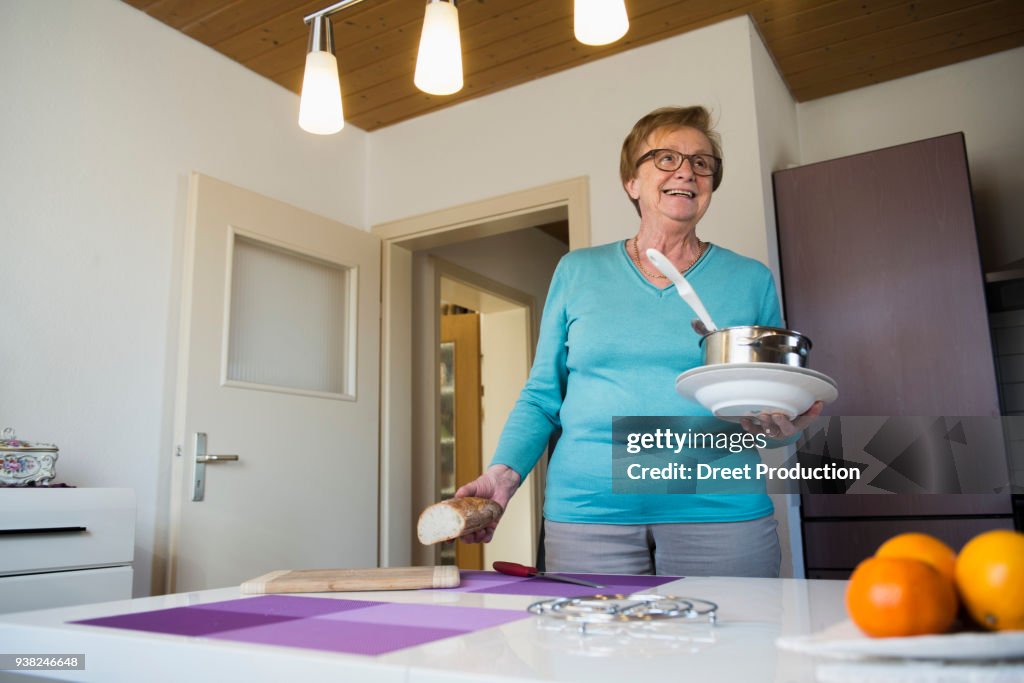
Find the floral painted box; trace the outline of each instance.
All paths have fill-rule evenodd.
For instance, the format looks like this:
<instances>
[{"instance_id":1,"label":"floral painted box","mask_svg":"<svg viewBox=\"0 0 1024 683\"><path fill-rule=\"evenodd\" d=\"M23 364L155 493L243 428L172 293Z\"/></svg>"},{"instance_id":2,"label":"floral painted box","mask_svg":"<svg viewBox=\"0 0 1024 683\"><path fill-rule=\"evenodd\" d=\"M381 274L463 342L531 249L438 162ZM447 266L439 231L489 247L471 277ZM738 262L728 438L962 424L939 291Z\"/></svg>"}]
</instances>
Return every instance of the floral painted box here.
<instances>
[{"instance_id":1,"label":"floral painted box","mask_svg":"<svg viewBox=\"0 0 1024 683\"><path fill-rule=\"evenodd\" d=\"M56 477L55 464L58 457L58 449L54 444L33 443L16 439L14 429L7 427L0 434L0 485L15 486L26 486L30 484L41 484L45 485Z\"/></svg>"}]
</instances>

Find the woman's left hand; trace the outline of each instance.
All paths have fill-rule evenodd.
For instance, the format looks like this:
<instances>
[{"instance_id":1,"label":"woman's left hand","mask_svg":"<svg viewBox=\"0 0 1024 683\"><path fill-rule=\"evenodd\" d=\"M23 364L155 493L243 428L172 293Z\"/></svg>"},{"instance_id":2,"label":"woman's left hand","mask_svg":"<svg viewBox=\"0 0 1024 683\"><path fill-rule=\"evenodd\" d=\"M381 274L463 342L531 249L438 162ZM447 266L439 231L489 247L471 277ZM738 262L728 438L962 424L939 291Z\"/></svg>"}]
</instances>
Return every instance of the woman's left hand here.
<instances>
[{"instance_id":1,"label":"woman's left hand","mask_svg":"<svg viewBox=\"0 0 1024 683\"><path fill-rule=\"evenodd\" d=\"M791 420L781 413L762 413L755 418L742 418L741 423L746 431L755 434L762 434L771 439L782 439L793 435L804 430L812 421L820 415L825 404L817 400L807 411Z\"/></svg>"}]
</instances>

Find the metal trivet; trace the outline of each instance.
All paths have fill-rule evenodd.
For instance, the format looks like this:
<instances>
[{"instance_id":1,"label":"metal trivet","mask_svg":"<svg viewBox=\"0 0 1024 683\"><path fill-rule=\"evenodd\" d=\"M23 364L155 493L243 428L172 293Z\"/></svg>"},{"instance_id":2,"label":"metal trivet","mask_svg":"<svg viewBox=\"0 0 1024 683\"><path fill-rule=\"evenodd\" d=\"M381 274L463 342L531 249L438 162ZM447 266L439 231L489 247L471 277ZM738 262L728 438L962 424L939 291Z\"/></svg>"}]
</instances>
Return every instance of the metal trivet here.
<instances>
[{"instance_id":1,"label":"metal trivet","mask_svg":"<svg viewBox=\"0 0 1024 683\"><path fill-rule=\"evenodd\" d=\"M559 598L539 601L532 604L526 609L531 613L556 619L579 623L579 633L586 634L588 624L600 624L634 622L648 622L671 619L696 619L704 616L712 627L717 623L717 604L704 599L642 593L627 596L622 594L596 595L572 598ZM696 602L706 607L697 607Z\"/></svg>"}]
</instances>

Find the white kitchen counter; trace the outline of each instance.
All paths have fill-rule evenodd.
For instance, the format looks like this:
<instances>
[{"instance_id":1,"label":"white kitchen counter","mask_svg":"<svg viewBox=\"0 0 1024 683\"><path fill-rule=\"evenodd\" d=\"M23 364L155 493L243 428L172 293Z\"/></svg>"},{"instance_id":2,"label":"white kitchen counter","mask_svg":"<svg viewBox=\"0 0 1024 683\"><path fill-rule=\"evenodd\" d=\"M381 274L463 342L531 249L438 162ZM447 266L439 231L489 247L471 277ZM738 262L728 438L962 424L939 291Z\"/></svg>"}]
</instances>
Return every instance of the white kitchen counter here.
<instances>
[{"instance_id":1,"label":"white kitchen counter","mask_svg":"<svg viewBox=\"0 0 1024 683\"><path fill-rule=\"evenodd\" d=\"M701 620L661 626L647 637L635 637L627 628L581 635L574 626L534 616L512 623L377 656L339 654L288 647L250 644L191 636L177 636L66 623L72 621L241 598L238 587L22 613L0 615L0 653L63 654L85 653L85 671L50 671L40 674L54 679L110 683L146 681L291 681L309 683L320 681L426 682L477 681L585 681L625 683L639 679L661 681L814 681L814 660L777 649L774 641L781 635L810 634L844 619L843 598L845 582L784 579L687 578L659 587L658 593L711 599L720 605L717 627ZM523 610L537 598L437 590L319 594L323 597Z\"/></svg>"}]
</instances>

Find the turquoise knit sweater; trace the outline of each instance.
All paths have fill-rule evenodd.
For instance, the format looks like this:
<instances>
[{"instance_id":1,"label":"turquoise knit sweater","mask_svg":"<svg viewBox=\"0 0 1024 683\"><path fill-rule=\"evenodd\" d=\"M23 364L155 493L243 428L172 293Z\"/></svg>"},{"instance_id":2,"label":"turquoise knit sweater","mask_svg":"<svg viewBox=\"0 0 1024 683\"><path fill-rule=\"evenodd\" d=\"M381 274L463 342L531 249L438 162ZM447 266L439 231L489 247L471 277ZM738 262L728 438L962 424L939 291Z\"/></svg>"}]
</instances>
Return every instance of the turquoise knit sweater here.
<instances>
[{"instance_id":1,"label":"turquoise knit sweater","mask_svg":"<svg viewBox=\"0 0 1024 683\"><path fill-rule=\"evenodd\" d=\"M677 375L702 363L699 337L689 326L695 315L671 285L660 288L648 282L631 262L623 241L566 253L555 270L544 309L535 360L527 382L503 430L492 463L508 465L526 479L556 429L563 430L548 466L544 513L546 519L571 523L633 524L742 521L772 514L772 503L765 494L626 494L612 492L612 416L694 416L686 422L696 429L723 431L723 424L696 402L684 400L674 388ZM782 326L778 300L771 272L761 263L712 244L686 275L718 326L757 325ZM719 464L732 465L758 461L756 451L731 455Z\"/></svg>"}]
</instances>

